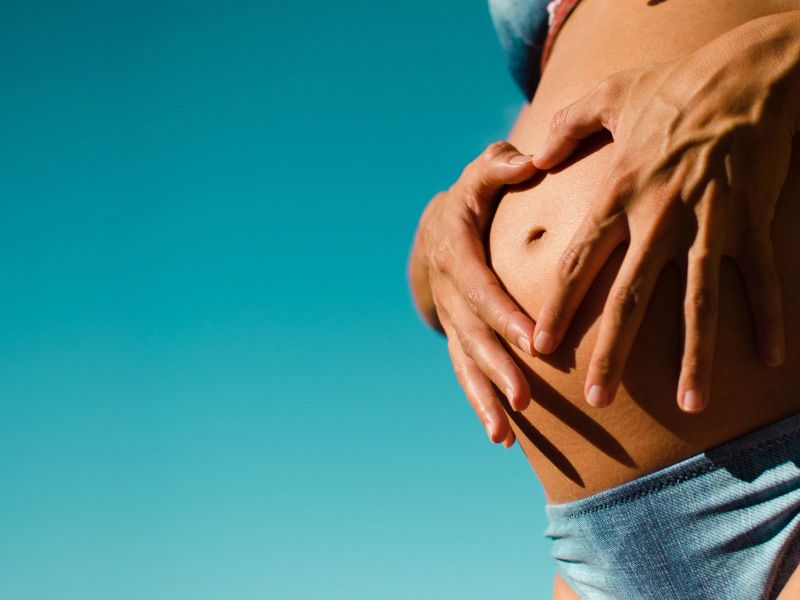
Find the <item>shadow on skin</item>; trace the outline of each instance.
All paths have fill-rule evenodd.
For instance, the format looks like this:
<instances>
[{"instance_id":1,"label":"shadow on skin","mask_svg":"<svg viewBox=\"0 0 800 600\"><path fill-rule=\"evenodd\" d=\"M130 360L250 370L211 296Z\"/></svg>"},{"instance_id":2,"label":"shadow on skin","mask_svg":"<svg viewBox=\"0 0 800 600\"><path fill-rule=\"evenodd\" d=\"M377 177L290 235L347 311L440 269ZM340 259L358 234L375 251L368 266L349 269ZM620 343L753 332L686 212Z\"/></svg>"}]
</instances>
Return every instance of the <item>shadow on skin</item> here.
<instances>
[{"instance_id":1,"label":"shadow on skin","mask_svg":"<svg viewBox=\"0 0 800 600\"><path fill-rule=\"evenodd\" d=\"M538 358L564 373L568 373L576 367L575 351L589 328L602 312L602 303L597 303L588 310L585 301L579 308L556 353L548 355L539 355ZM581 143L572 155L563 162L552 169L536 173L531 179L519 184L507 186L508 191L525 192L537 186L550 174L557 174L604 147L614 141L610 133L604 130L592 135ZM625 251L618 248L609 259L609 263L615 263L609 282L601 284L604 289L595 291L602 276L609 269L607 264L590 289L587 298L600 294L606 296ZM501 288L520 307L525 306L503 285L502 278L498 277ZM488 263L491 268L491 254L489 248L487 227L487 237L484 241ZM537 229L533 237L541 237L547 230ZM613 260L619 253L619 260ZM623 243L623 248L627 248L627 243ZM533 319L536 315L527 315Z\"/></svg>"},{"instance_id":2,"label":"shadow on skin","mask_svg":"<svg viewBox=\"0 0 800 600\"><path fill-rule=\"evenodd\" d=\"M600 451L621 464L629 468L636 468L637 464L621 443L600 424L585 413L537 375L531 367L523 362L518 362L530 385L532 400L572 429ZM581 306L557 353L537 358L567 373L574 368L576 348L593 322L597 320L602 310L602 304L597 302L588 302ZM525 416L515 411L504 401L504 407L508 415L536 448L557 468L568 478L579 486L584 487L584 482L574 466L562 452L529 422ZM611 283L602 278L596 285L608 287ZM607 289L605 294L593 295L594 298L603 297L607 294ZM511 352L505 341L501 339L501 343Z\"/></svg>"},{"instance_id":3,"label":"shadow on skin","mask_svg":"<svg viewBox=\"0 0 800 600\"><path fill-rule=\"evenodd\" d=\"M503 394L498 393L498 396L508 416L517 426L530 442L535 447L558 469L569 479L578 486L585 487L584 481L575 467L566 456L531 423L521 414L511 408ZM524 447L520 445L523 450L524 453Z\"/></svg>"},{"instance_id":4,"label":"shadow on skin","mask_svg":"<svg viewBox=\"0 0 800 600\"><path fill-rule=\"evenodd\" d=\"M714 399L704 413L691 415L682 412L675 401L683 344L683 300L685 284L685 264L667 264L662 271L646 309L620 385L639 408L667 430L689 443L702 443L709 429L725 418L725 403ZM522 361L517 361L530 384L533 400L599 451L627 469L637 469L638 465L618 437L592 416L583 411L579 402L568 399L535 374L536 364L540 360L562 373L575 377L577 349L584 341L587 333L600 318L610 290L627 250L627 243L621 243L614 251L598 274L578 310L557 352L536 358L532 368ZM576 467L565 454L527 419L506 406L507 413L533 446L567 478L578 486L585 487L583 478ZM513 190L522 191L535 187L549 174L562 171L613 141L608 132L601 132L585 140L570 159L552 171L539 173L524 185L512 186ZM736 314L747 314L747 303L743 282L736 266L725 257L721 266L721 275L739 277L735 298L727 298L727 309ZM526 306L505 289L509 296L521 306Z\"/></svg>"},{"instance_id":5,"label":"shadow on skin","mask_svg":"<svg viewBox=\"0 0 800 600\"><path fill-rule=\"evenodd\" d=\"M637 464L619 441L602 426L543 380L525 363L518 363L531 386L532 399L606 455L628 468L636 468ZM557 352L536 358L565 373L569 373L576 368L576 349L594 322L600 317L603 307L602 299L606 297L624 255L628 243L623 243L612 255L591 288L586 298L594 299L581 304ZM498 394L508 415L526 437L553 465L578 486L585 487L584 481L571 461L523 415L511 409L502 394ZM514 190L523 191L535 187L550 173L557 173L598 150L613 141L609 132L603 131L588 138L569 159L550 171L537 173L532 179L522 184L509 187ZM523 305L500 281L501 287L519 306ZM501 343L513 355L504 340L500 339Z\"/></svg>"},{"instance_id":6,"label":"shadow on skin","mask_svg":"<svg viewBox=\"0 0 800 600\"><path fill-rule=\"evenodd\" d=\"M636 468L637 464L619 441L601 425L581 410L539 377L531 369L525 369L526 375L530 381L533 400L538 404L580 435L600 451L621 464L630 468Z\"/></svg>"},{"instance_id":7,"label":"shadow on skin","mask_svg":"<svg viewBox=\"0 0 800 600\"><path fill-rule=\"evenodd\" d=\"M636 468L637 464L619 441L602 426L537 375L529 365L520 361L518 365L529 382L533 401L552 414L602 452L626 467ZM590 328L600 317L603 307L602 301L606 296L623 257L626 245L622 245L611 257L608 263L590 289L587 299L579 308L557 352L549 355L540 355L536 358L565 373L572 371L576 365L576 350ZM524 416L506 407L509 414L521 430L527 433L530 427L538 438L530 437L532 443L568 477L577 483L580 478L577 473L571 474L574 468L560 452L556 454L554 446L541 435ZM505 341L500 338L501 342L513 356L512 351ZM516 303L521 304L509 291L505 290Z\"/></svg>"},{"instance_id":8,"label":"shadow on skin","mask_svg":"<svg viewBox=\"0 0 800 600\"><path fill-rule=\"evenodd\" d=\"M690 439L702 435L701 431L690 428L684 429L686 417L697 420L697 416L688 417L681 412L674 400L680 368L682 326L683 282L678 265L668 264L663 269L644 315L641 327L632 346L628 365L620 383L636 403L655 420L670 430L680 423L680 434ZM605 264L599 271L577 311L557 351L548 355L540 355L536 358L565 374L571 374L577 366L576 352L589 330L601 317L606 300L628 249L628 241L623 241L610 255ZM538 378L532 370L522 366L531 384L534 397L546 409L597 448L621 464L636 469L636 463L617 439L594 420ZM536 187L547 175L560 173L613 142L612 134L604 130L585 139L568 159L553 169L538 173L531 180L509 188L521 192ZM667 328L669 333L647 331L652 327L663 327L665 320L675 325ZM509 290L502 286L505 290L520 306L524 305Z\"/></svg>"}]
</instances>

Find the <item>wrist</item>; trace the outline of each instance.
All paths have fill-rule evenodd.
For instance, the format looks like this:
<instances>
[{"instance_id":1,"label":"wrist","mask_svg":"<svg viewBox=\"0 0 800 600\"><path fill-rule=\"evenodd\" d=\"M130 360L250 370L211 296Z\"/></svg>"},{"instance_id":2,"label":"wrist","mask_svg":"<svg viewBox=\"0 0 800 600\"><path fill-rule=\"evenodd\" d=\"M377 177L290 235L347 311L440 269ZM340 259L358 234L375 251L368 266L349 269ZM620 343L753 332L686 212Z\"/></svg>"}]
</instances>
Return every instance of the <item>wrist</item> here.
<instances>
[{"instance_id":1,"label":"wrist","mask_svg":"<svg viewBox=\"0 0 800 600\"><path fill-rule=\"evenodd\" d=\"M793 126L792 134L800 132L800 10L784 13L781 25L787 40L789 65L787 74L788 88L785 99Z\"/></svg>"},{"instance_id":2,"label":"wrist","mask_svg":"<svg viewBox=\"0 0 800 600\"><path fill-rule=\"evenodd\" d=\"M678 59L660 76L684 98L693 100L696 113L720 123L723 117L736 120L743 119L755 125L770 122L795 134L800 120L800 16L800 11L787 11L753 19L723 34L690 54Z\"/></svg>"},{"instance_id":3,"label":"wrist","mask_svg":"<svg viewBox=\"0 0 800 600\"><path fill-rule=\"evenodd\" d=\"M800 9L770 15L753 20L737 28L743 30L743 37L738 36L730 41L732 47L739 46L744 52L744 62L735 66L742 69L747 76L756 78L755 84L763 87L766 93L762 109L763 116L779 119L790 126L793 133L797 132L800 121L800 52Z\"/></svg>"}]
</instances>

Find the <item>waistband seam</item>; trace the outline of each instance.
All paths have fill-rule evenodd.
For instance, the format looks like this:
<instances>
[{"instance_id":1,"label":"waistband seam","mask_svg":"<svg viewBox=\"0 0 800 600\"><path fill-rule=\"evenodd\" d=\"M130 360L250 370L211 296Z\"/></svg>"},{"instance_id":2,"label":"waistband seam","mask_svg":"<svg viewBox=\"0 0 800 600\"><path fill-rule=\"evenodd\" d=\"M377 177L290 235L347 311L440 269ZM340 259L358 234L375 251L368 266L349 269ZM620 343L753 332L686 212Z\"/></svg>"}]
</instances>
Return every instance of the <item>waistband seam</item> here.
<instances>
[{"instance_id":1,"label":"waistband seam","mask_svg":"<svg viewBox=\"0 0 800 600\"><path fill-rule=\"evenodd\" d=\"M691 468L688 472L679 475L668 477L662 481L647 485L644 489L626 494L618 498L602 502L598 505L570 510L568 506L563 504L566 514L558 515L559 518L574 518L586 514L599 512L627 502L637 500L664 489L719 469L723 469L724 465L713 463ZM797 435L798 430L792 430L774 438L747 445L724 454L720 452L719 459L725 459L740 456L745 452L764 449L782 443L785 439ZM559 510L559 505L552 505L552 510ZM704 453L698 456L708 460ZM705 452L714 451L713 447Z\"/></svg>"}]
</instances>

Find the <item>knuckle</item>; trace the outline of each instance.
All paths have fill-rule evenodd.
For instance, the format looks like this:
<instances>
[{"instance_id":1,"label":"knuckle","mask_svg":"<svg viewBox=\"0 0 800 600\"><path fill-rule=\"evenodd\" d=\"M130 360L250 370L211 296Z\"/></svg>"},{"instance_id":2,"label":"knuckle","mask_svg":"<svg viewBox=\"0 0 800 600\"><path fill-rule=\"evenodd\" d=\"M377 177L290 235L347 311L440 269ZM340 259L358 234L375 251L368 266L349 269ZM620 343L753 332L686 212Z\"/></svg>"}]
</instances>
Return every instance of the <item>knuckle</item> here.
<instances>
[{"instance_id":1,"label":"knuckle","mask_svg":"<svg viewBox=\"0 0 800 600\"><path fill-rule=\"evenodd\" d=\"M711 240L707 240L701 241L696 239L689 250L688 255L689 260L693 262L700 273L705 272L711 267L715 258L715 250Z\"/></svg>"},{"instance_id":2,"label":"knuckle","mask_svg":"<svg viewBox=\"0 0 800 600\"><path fill-rule=\"evenodd\" d=\"M600 104L602 117L606 127L613 131L616 129L619 116L618 111L613 109L619 98L624 88L624 76L620 72L609 76L599 82L594 91L592 100Z\"/></svg>"},{"instance_id":3,"label":"knuckle","mask_svg":"<svg viewBox=\"0 0 800 600\"><path fill-rule=\"evenodd\" d=\"M483 152L482 156L487 163L490 163L502 154L510 149L511 149L511 144L505 141L496 141L489 144Z\"/></svg>"},{"instance_id":4,"label":"knuckle","mask_svg":"<svg viewBox=\"0 0 800 600\"><path fill-rule=\"evenodd\" d=\"M459 196L462 204L470 214L476 215L481 214L493 198L492 198L480 193L476 188L476 184L469 186L465 186L462 192Z\"/></svg>"},{"instance_id":5,"label":"knuckle","mask_svg":"<svg viewBox=\"0 0 800 600\"><path fill-rule=\"evenodd\" d=\"M628 69L613 73L605 77L598 85L604 92L612 94L619 94L624 91L633 79L646 74L646 70L642 69Z\"/></svg>"},{"instance_id":6,"label":"knuckle","mask_svg":"<svg viewBox=\"0 0 800 600\"><path fill-rule=\"evenodd\" d=\"M568 247L562 254L559 259L558 266L558 273L563 280L569 281L575 278L581 272L582 268L585 264L585 258L582 250L582 246L575 244Z\"/></svg>"},{"instance_id":7,"label":"knuckle","mask_svg":"<svg viewBox=\"0 0 800 600\"><path fill-rule=\"evenodd\" d=\"M436 270L443 272L447 272L451 269L454 258L454 255L450 244L446 243L441 243L435 246L431 261Z\"/></svg>"},{"instance_id":8,"label":"knuckle","mask_svg":"<svg viewBox=\"0 0 800 600\"><path fill-rule=\"evenodd\" d=\"M641 304L641 295L639 291L635 286L628 285L618 286L613 293L613 310L616 317L621 321L631 318L637 311Z\"/></svg>"},{"instance_id":9,"label":"knuckle","mask_svg":"<svg viewBox=\"0 0 800 600\"><path fill-rule=\"evenodd\" d=\"M473 329L469 329L458 332L458 339L463 351L465 355L471 358L475 357L480 344L480 334Z\"/></svg>"},{"instance_id":10,"label":"knuckle","mask_svg":"<svg viewBox=\"0 0 800 600\"><path fill-rule=\"evenodd\" d=\"M552 135L565 135L569 129L570 118L571 114L571 106L567 106L554 113L551 119L549 128Z\"/></svg>"},{"instance_id":11,"label":"knuckle","mask_svg":"<svg viewBox=\"0 0 800 600\"><path fill-rule=\"evenodd\" d=\"M511 327L512 319L512 315L504 312L497 314L496 319L497 329L502 337L507 339L509 336Z\"/></svg>"},{"instance_id":12,"label":"knuckle","mask_svg":"<svg viewBox=\"0 0 800 600\"><path fill-rule=\"evenodd\" d=\"M694 314L696 320L701 321L706 320L714 314L716 310L716 303L713 293L707 289L700 288L687 295L686 302L686 309Z\"/></svg>"},{"instance_id":13,"label":"knuckle","mask_svg":"<svg viewBox=\"0 0 800 600\"><path fill-rule=\"evenodd\" d=\"M497 332L504 338L516 344L517 340L511 340L517 321L516 319L520 317L525 317L521 310L504 310L498 307L494 311L493 319L495 323Z\"/></svg>"},{"instance_id":14,"label":"knuckle","mask_svg":"<svg viewBox=\"0 0 800 600\"><path fill-rule=\"evenodd\" d=\"M610 98L618 91L619 82L618 78L612 75L601 80L596 86L594 91L596 99L605 100Z\"/></svg>"},{"instance_id":15,"label":"knuckle","mask_svg":"<svg viewBox=\"0 0 800 600\"><path fill-rule=\"evenodd\" d=\"M683 369L690 378L696 380L708 373L710 366L710 361L702 357L695 355L691 355L684 358L683 363Z\"/></svg>"},{"instance_id":16,"label":"knuckle","mask_svg":"<svg viewBox=\"0 0 800 600\"><path fill-rule=\"evenodd\" d=\"M606 188L609 196L613 198L622 197L631 193L635 186L636 178L636 170L619 166L610 173L606 184Z\"/></svg>"},{"instance_id":17,"label":"knuckle","mask_svg":"<svg viewBox=\"0 0 800 600\"><path fill-rule=\"evenodd\" d=\"M487 300L487 295L483 288L479 286L472 286L467 289L464 295L470 308L475 314L482 315L485 309Z\"/></svg>"},{"instance_id":18,"label":"knuckle","mask_svg":"<svg viewBox=\"0 0 800 600\"><path fill-rule=\"evenodd\" d=\"M495 198L481 193L480 186L485 174L486 169L476 165L471 167L472 173L466 177L466 170L462 178L448 191L453 197L450 204L450 211L447 216L452 219L457 217L464 218L464 208L468 214L479 214L484 207L492 202Z\"/></svg>"},{"instance_id":19,"label":"knuckle","mask_svg":"<svg viewBox=\"0 0 800 600\"><path fill-rule=\"evenodd\" d=\"M594 371L600 376L602 380L608 380L615 374L618 364L617 360L611 354L601 354L594 359L593 366Z\"/></svg>"}]
</instances>

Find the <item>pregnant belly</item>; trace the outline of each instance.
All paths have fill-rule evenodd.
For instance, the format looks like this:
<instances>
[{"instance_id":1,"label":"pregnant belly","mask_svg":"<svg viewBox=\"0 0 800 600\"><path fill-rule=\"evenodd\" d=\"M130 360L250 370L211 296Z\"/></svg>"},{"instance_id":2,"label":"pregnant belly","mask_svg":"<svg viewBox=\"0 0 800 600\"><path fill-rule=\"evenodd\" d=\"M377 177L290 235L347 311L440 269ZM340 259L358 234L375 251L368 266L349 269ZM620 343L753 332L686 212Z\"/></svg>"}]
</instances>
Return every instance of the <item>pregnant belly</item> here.
<instances>
[{"instance_id":1,"label":"pregnant belly","mask_svg":"<svg viewBox=\"0 0 800 600\"><path fill-rule=\"evenodd\" d=\"M619 484L733 438L800 410L800 297L800 279L796 275L800 253L800 238L794 231L800 219L800 141L796 140L790 173L778 205L772 233L784 298L788 349L783 367L766 367L757 356L754 331L742 278L735 263L723 258L720 286L720 311L710 404L702 414L690 415L677 409L676 394L682 347L683 270L677 265L669 265L662 273L637 338L613 405L599 410L585 403L582 391L605 300L626 248L618 248L591 288L558 352L535 360L509 348L530 380L533 402L522 414L511 414L517 436L551 503L573 500ZM543 141L550 116L559 108L580 97L608 74L685 54L735 26L763 14L799 8L797 2L732 3L721 1L672 0L658 4L584 0L566 23L558 39L533 102L524 109L509 139L523 151L532 152ZM608 168L614 148L610 137L598 135L587 141L570 164L538 177L527 187L510 190L500 201L489 235L490 263L507 290L533 318L543 301L561 255L576 230Z\"/></svg>"}]
</instances>

